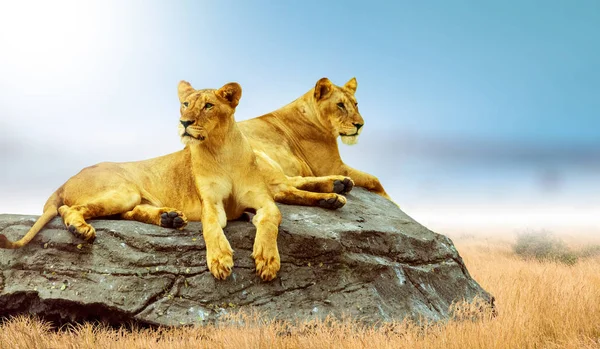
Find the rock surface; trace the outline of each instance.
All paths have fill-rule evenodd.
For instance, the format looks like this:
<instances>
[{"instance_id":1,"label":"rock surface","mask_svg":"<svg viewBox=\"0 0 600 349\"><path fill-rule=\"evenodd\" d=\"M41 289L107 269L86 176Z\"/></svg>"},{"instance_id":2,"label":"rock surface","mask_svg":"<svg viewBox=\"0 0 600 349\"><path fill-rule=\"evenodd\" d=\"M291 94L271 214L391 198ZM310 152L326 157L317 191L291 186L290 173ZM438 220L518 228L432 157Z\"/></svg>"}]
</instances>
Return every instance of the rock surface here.
<instances>
[{"instance_id":1,"label":"rock surface","mask_svg":"<svg viewBox=\"0 0 600 349\"><path fill-rule=\"evenodd\" d=\"M0 250L0 316L33 313L54 321L100 320L115 324L134 322L141 324L176 325L216 322L224 314L244 310L256 310L270 318L290 320L349 315L369 323L403 318L441 320L449 316L449 306L454 301L471 300L477 295L491 302L491 296L472 279L450 239L430 231L399 210L393 203L357 187L348 196L348 205L334 212L319 208L280 205L283 217L278 240L282 266L277 278L269 283L262 282L254 273L254 264L251 254L255 229L250 222L229 222L225 232L235 252L233 274L225 281L216 281L208 271L205 262L205 250L200 223L190 223L184 232L136 222L115 220L91 220L98 236L94 244L84 244L65 229L59 216L50 222L29 245L19 250ZM17 215L0 215L0 232L15 240L26 232L38 217Z\"/></svg>"}]
</instances>

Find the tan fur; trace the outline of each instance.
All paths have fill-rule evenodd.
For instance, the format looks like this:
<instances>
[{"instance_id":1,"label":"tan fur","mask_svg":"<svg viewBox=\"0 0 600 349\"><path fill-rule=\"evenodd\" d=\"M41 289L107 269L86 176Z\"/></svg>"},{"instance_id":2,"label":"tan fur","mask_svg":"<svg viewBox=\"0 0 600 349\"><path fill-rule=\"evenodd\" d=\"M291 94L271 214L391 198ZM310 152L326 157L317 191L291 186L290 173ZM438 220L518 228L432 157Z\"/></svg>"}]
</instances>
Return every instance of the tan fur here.
<instances>
[{"instance_id":1,"label":"tan fur","mask_svg":"<svg viewBox=\"0 0 600 349\"><path fill-rule=\"evenodd\" d=\"M0 248L18 248L28 243L46 223L59 213L70 231L90 242L95 239L95 229L85 221L92 218L119 214L122 218L182 229L188 219L201 221L207 250L207 264L212 274L217 278L223 279L230 275L233 264L233 251L223 232L227 220L239 218L246 210L256 211L253 222L257 229L253 251L257 273L264 280L273 280L281 265L276 241L281 215L256 164L256 159L247 139L239 130L234 118L234 112L241 96L241 87L236 83L230 83L217 90L194 90L189 83L181 81L178 88L181 110L179 133L186 147L181 151L164 156L143 161L126 163L102 163L85 169L70 179L51 196L44 208L44 213L25 236L17 242L8 241L5 236L0 235Z\"/></svg>"},{"instance_id":2,"label":"tan fur","mask_svg":"<svg viewBox=\"0 0 600 349\"><path fill-rule=\"evenodd\" d=\"M341 87L333 84L328 78L322 78L317 82L315 87L293 102L271 113L249 120L238 122L240 129L248 138L257 155L259 166L272 177L283 171L289 182L290 178L316 178L312 176L349 176L357 186L364 187L386 198L390 198L376 177L348 166L342 161L338 149L337 136L346 144L355 144L365 122L358 110L355 94L357 82L354 77ZM284 190L275 191L275 200L282 202L296 203L310 194L300 191L292 192Z\"/></svg>"}]
</instances>

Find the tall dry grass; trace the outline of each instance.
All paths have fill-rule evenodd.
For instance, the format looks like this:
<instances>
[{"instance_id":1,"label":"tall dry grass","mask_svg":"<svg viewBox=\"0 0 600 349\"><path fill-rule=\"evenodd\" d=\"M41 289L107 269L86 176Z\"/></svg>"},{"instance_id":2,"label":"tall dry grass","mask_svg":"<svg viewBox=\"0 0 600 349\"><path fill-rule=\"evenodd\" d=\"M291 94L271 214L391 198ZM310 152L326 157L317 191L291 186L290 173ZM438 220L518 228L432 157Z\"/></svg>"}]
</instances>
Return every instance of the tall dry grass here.
<instances>
[{"instance_id":1,"label":"tall dry grass","mask_svg":"<svg viewBox=\"0 0 600 349\"><path fill-rule=\"evenodd\" d=\"M510 239L473 237L458 237L454 240L473 277L496 297L498 315L493 317L481 312L478 320L455 321L418 327L406 322L374 328L362 327L350 321L315 322L298 324L271 323L251 318L240 319L239 325L215 327L147 330L116 330L90 325L66 328L59 331L52 330L48 324L25 317L14 319L0 326L0 348L176 348L435 348L600 348L600 256L583 259L571 266L560 263L524 260L514 255ZM467 307L461 315L476 314ZM586 242L577 241L582 247Z\"/></svg>"}]
</instances>

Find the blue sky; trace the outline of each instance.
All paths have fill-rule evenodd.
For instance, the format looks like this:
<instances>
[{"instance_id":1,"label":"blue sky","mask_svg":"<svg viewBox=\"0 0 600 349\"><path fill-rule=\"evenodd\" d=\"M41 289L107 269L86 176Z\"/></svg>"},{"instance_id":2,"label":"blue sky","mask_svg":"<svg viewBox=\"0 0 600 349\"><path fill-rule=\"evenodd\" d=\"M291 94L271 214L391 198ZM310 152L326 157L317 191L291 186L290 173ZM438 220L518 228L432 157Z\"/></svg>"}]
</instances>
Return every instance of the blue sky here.
<instances>
[{"instance_id":1,"label":"blue sky","mask_svg":"<svg viewBox=\"0 0 600 349\"><path fill-rule=\"evenodd\" d=\"M178 80L187 79L197 88L216 87L233 80L243 86L243 96L235 117L241 121L282 107L310 89L323 75L340 85L355 75L358 80L357 97L366 126L358 146L341 148L347 163L379 176L393 196L408 213L426 220L459 207L486 207L493 213L498 202L509 205L526 202L542 213L549 206L577 208L581 205L600 214L600 1L430 1L424 2L392 1L193 1L3 2L0 8L0 161L4 170L0 172L0 212L39 213L47 196L82 167L102 161L132 161L160 155L181 149L175 130L179 107L175 92Z\"/></svg>"}]
</instances>

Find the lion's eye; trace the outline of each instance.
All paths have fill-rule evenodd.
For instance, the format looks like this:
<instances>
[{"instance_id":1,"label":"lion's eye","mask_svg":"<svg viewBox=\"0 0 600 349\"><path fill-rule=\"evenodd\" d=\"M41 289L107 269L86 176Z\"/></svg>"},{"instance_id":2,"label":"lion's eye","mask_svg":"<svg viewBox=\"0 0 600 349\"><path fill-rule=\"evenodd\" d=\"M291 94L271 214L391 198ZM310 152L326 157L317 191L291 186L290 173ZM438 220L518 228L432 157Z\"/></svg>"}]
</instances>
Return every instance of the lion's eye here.
<instances>
[{"instance_id":1,"label":"lion's eye","mask_svg":"<svg viewBox=\"0 0 600 349\"><path fill-rule=\"evenodd\" d=\"M345 107L344 103L340 102L341 103L337 103L337 106L342 109L345 109Z\"/></svg>"},{"instance_id":2,"label":"lion's eye","mask_svg":"<svg viewBox=\"0 0 600 349\"><path fill-rule=\"evenodd\" d=\"M183 102L183 106L186 107L190 106L189 105L189 102L185 101L187 102Z\"/></svg>"},{"instance_id":3,"label":"lion's eye","mask_svg":"<svg viewBox=\"0 0 600 349\"><path fill-rule=\"evenodd\" d=\"M208 110L209 109L211 109L214 105L210 103L206 103L204 107L204 108Z\"/></svg>"}]
</instances>

